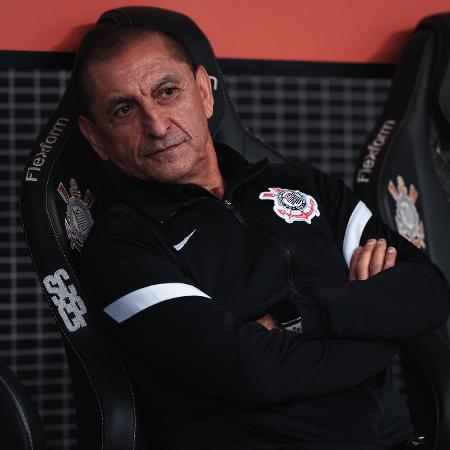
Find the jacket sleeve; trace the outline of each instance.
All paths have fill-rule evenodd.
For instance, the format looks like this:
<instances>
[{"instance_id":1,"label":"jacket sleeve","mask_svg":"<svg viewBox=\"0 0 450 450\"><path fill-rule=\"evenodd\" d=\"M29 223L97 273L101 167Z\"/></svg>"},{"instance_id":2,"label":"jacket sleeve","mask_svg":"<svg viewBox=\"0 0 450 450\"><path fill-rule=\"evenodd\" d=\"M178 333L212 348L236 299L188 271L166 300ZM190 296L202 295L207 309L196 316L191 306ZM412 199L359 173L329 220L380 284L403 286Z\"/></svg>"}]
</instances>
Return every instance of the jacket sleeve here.
<instances>
[{"instance_id":1,"label":"jacket sleeve","mask_svg":"<svg viewBox=\"0 0 450 450\"><path fill-rule=\"evenodd\" d=\"M228 312L197 284L187 277L162 243L152 242L126 230L113 230L92 230L82 254L82 266L83 282L87 290L91 306L95 309L123 358L130 366L143 368L181 386L185 386L221 400L250 409L264 407L277 403L337 392L349 388L383 370L389 363L396 346L391 343L328 339L307 340L301 336L282 330L269 331L256 322L243 323Z\"/></svg>"},{"instance_id":2,"label":"jacket sleeve","mask_svg":"<svg viewBox=\"0 0 450 450\"><path fill-rule=\"evenodd\" d=\"M343 183L334 178L318 173L317 181L322 190L321 197L330 225L334 231L337 243L341 248L348 265L354 249L359 245L364 245L369 238L386 238L389 245L394 246L397 250L397 261L395 267L383 271L367 280L349 282L338 288L319 288L304 292L304 296L295 300L296 305L300 311L305 311L303 328L306 336L313 337L323 336L337 338L362 339L381 339L395 341L422 334L437 328L446 321L450 310L450 291L445 277L429 259L427 255L380 221Z\"/></svg>"}]
</instances>

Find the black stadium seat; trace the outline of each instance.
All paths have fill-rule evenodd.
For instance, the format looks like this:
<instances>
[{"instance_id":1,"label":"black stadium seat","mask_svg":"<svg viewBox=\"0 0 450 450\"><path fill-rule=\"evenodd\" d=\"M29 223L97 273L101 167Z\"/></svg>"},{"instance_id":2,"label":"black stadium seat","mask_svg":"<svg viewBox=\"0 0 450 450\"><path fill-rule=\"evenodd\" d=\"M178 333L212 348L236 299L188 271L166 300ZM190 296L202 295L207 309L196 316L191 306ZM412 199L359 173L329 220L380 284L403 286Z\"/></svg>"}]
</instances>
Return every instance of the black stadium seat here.
<instances>
[{"instance_id":1,"label":"black stadium seat","mask_svg":"<svg viewBox=\"0 0 450 450\"><path fill-rule=\"evenodd\" d=\"M71 82L58 108L37 139L25 168L21 188L21 210L25 233L39 279L63 336L69 361L75 396L78 431L78 448L84 450L134 450L146 448L144 434L140 428L138 408L131 385L120 361L105 339L98 331L83 288L78 277L79 254L93 221L115 196L115 187L109 164L99 160L81 135L77 123L77 103ZM155 8L129 7L106 12L100 17L98 26L106 22L122 26L129 24L154 26L175 35L189 47L197 63L203 63L211 77L215 101L215 112L209 124L214 139L239 149L249 160L256 160L268 156L273 162L284 161L283 157L247 132L235 112L225 90L218 66L209 42L196 25L184 15ZM426 364L431 364L444 353L448 355L448 349L434 345L432 352L428 351L429 341L420 341L412 348L417 352L424 352L430 357ZM439 392L439 406L449 428L448 412L449 396L439 391L432 391L433 385L429 392ZM443 435L432 427L442 423L437 420L434 397L431 397L431 421L430 436ZM450 449L449 429L444 437L436 449ZM450 381L450 367L442 365L441 375Z\"/></svg>"},{"instance_id":2,"label":"black stadium seat","mask_svg":"<svg viewBox=\"0 0 450 450\"><path fill-rule=\"evenodd\" d=\"M368 138L355 174L355 190L372 209L380 213L388 224L425 251L450 280L450 166L449 162L450 150L450 14L440 14L424 18L413 32L401 56L383 113L377 125Z\"/></svg>"},{"instance_id":3,"label":"black stadium seat","mask_svg":"<svg viewBox=\"0 0 450 450\"><path fill-rule=\"evenodd\" d=\"M450 13L424 17L411 35L399 60L384 110L374 130L369 134L356 169L354 182L355 192L393 228L420 248L424 250L450 281L450 118ZM444 329L415 341L416 349L420 349L413 360L404 355L403 361L405 366L419 362L425 371L405 371L412 403L417 403L413 414L418 422L424 423L426 419L423 406L426 396L419 398L418 387L422 384L418 377L424 375L432 381L435 399L439 408L437 425L439 433L450 420L448 405L450 394L447 380L442 375L449 356L438 357L438 348L447 349L450 335L450 320ZM445 430L445 441L450 438L449 432Z\"/></svg>"},{"instance_id":4,"label":"black stadium seat","mask_svg":"<svg viewBox=\"0 0 450 450\"><path fill-rule=\"evenodd\" d=\"M12 371L0 360L0 400L1 448L5 450L46 450L46 442L44 430L38 413L27 392Z\"/></svg>"},{"instance_id":5,"label":"black stadium seat","mask_svg":"<svg viewBox=\"0 0 450 450\"><path fill-rule=\"evenodd\" d=\"M79 255L84 241L97 214L105 208L114 196L115 188L110 166L96 156L82 136L77 125L77 107L73 84L69 83L67 90L57 109L37 139L25 168L21 188L21 214L27 240L35 267L51 308L62 332L70 367L77 413L79 449L132 450L141 448L141 436L132 389L121 363L97 329L78 275ZM129 24L154 26L175 35L189 47L196 62L204 65L210 75L213 88L215 104L214 114L209 123L210 130L215 139L242 150L246 157L253 160L268 156L273 161L284 161L283 157L248 133L239 120L225 91L221 75L210 44L198 27L187 16L156 8L127 7L103 13L97 23Z\"/></svg>"}]
</instances>

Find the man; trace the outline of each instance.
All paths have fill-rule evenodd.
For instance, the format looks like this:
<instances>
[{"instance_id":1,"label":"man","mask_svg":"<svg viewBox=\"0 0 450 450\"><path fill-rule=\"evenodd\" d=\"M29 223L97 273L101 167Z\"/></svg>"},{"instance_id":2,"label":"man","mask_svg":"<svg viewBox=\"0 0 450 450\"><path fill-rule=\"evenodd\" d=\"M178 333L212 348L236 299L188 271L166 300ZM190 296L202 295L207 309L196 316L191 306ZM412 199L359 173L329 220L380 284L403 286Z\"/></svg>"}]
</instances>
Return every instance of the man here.
<instances>
[{"instance_id":1,"label":"man","mask_svg":"<svg viewBox=\"0 0 450 450\"><path fill-rule=\"evenodd\" d=\"M306 165L269 165L264 161L250 165L234 151L213 142L206 123L214 108L209 77L202 66L195 67L181 44L159 32L105 26L79 64L78 87L86 108L78 120L81 130L101 159L111 160L120 172L122 200L111 207L93 228L82 253L83 279L105 331L110 335L131 376L154 449L276 449L307 450L400 448L414 436L408 412L391 380L389 364L400 340L429 331L444 323L449 313L449 295L445 280L421 252L375 219L343 184Z\"/></svg>"}]
</instances>

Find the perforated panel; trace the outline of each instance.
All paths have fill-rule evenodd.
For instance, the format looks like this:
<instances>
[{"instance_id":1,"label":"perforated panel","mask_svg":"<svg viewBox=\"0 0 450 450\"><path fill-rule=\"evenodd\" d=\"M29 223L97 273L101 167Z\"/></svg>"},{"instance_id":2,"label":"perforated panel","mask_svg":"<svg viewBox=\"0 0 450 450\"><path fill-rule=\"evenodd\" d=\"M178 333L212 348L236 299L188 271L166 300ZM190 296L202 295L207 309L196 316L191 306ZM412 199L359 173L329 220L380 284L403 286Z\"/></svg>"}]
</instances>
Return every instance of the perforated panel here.
<instances>
[{"instance_id":1,"label":"perforated panel","mask_svg":"<svg viewBox=\"0 0 450 450\"><path fill-rule=\"evenodd\" d=\"M1 265L0 340L0 356L18 376L31 393L45 424L51 448L67 448L74 443L74 412L68 371L60 335L37 281L22 232L18 210L18 191L24 165L33 141L49 116L56 107L65 87L68 75L67 71L16 70L12 69L0 71L0 261Z\"/></svg>"},{"instance_id":2,"label":"perforated panel","mask_svg":"<svg viewBox=\"0 0 450 450\"><path fill-rule=\"evenodd\" d=\"M364 143L366 135L381 112L385 99L389 81L385 79L353 79L338 77L270 76L244 75L230 75L226 77L229 87L229 92L243 121L250 127L255 134L261 136L275 148L288 157L307 161L326 172L336 174L351 186L355 162Z\"/></svg>"}]
</instances>

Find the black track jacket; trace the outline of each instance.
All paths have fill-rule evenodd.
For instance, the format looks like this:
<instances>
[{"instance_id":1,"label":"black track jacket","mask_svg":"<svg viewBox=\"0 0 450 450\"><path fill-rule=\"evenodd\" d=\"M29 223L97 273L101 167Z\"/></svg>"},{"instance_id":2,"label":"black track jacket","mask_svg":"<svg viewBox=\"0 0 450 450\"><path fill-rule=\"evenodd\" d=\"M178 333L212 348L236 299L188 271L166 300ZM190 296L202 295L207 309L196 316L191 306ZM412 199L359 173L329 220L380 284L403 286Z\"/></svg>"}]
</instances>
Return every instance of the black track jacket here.
<instances>
[{"instance_id":1,"label":"black track jacket","mask_svg":"<svg viewBox=\"0 0 450 450\"><path fill-rule=\"evenodd\" d=\"M228 185L223 199L218 199L199 186L146 183L127 179L123 184L123 200L113 206L95 223L82 254L82 274L91 304L126 365L136 391L154 449L297 449L301 443L325 444L324 448L363 449L412 437L413 433L408 413L391 379L389 364L398 341L439 327L449 315L449 292L445 279L422 252L384 225L341 182L305 164L269 165L266 160L251 165L233 150L217 145L220 167ZM348 282L348 261L355 247L369 239L383 237L398 250L397 265L365 281ZM254 321L266 313L266 306L283 299L291 301L303 317L303 335L279 329L269 331Z\"/></svg>"}]
</instances>

